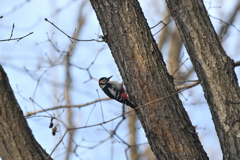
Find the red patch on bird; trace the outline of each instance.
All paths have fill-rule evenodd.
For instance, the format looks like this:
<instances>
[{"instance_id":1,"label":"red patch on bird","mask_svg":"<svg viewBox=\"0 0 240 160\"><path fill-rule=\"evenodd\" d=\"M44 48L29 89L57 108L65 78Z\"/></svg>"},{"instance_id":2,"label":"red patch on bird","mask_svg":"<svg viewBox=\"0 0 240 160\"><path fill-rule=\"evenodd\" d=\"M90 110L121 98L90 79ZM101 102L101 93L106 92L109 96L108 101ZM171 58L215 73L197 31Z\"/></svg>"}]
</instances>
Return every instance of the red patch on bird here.
<instances>
[{"instance_id":1,"label":"red patch on bird","mask_svg":"<svg viewBox=\"0 0 240 160\"><path fill-rule=\"evenodd\" d=\"M129 100L128 96L124 93L122 93L123 100L124 99L125 99Z\"/></svg>"}]
</instances>

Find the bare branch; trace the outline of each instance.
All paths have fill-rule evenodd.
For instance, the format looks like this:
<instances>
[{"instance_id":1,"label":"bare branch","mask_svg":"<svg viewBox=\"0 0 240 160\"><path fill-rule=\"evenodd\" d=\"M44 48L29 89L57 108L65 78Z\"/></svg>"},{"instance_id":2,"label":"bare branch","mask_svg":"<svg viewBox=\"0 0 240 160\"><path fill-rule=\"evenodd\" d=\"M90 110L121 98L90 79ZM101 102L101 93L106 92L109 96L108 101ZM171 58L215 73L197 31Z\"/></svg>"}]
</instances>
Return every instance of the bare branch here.
<instances>
[{"instance_id":1,"label":"bare branch","mask_svg":"<svg viewBox=\"0 0 240 160\"><path fill-rule=\"evenodd\" d=\"M197 81L189 84L185 84L177 86L176 87L177 92L178 91L186 88L193 87L201 83L199 82L201 81Z\"/></svg>"},{"instance_id":2,"label":"bare branch","mask_svg":"<svg viewBox=\"0 0 240 160\"><path fill-rule=\"evenodd\" d=\"M15 28L14 22L13 25L10 37L9 39L11 39L13 34L14 26Z\"/></svg>"},{"instance_id":3,"label":"bare branch","mask_svg":"<svg viewBox=\"0 0 240 160\"><path fill-rule=\"evenodd\" d=\"M91 102L85 103L86 104L76 105L68 105L54 106L56 107L49 108L42 110L31 112L27 112L25 115L25 117L28 117L36 114L39 113L51 110L53 110L65 108L69 108L76 107L78 108L85 107L89 105L93 104L100 101L111 100L108 96L107 98L98 99Z\"/></svg>"},{"instance_id":4,"label":"bare branch","mask_svg":"<svg viewBox=\"0 0 240 160\"><path fill-rule=\"evenodd\" d=\"M152 35L154 36L160 32L170 23L178 17L181 13L181 11L176 15L177 16L172 19L167 23L166 24L162 21L158 22L161 23L165 24L163 25L165 26L154 34ZM156 26L155 24L154 28ZM153 28L152 26L151 30ZM174 11L175 11L175 10L174 9ZM172 13L172 12L171 11L171 13ZM164 18L164 20L165 20L165 19Z\"/></svg>"},{"instance_id":5,"label":"bare branch","mask_svg":"<svg viewBox=\"0 0 240 160\"><path fill-rule=\"evenodd\" d=\"M174 75L179 69L188 59L188 58L183 62L181 63L177 69L173 72L172 76L174 76Z\"/></svg>"},{"instance_id":6,"label":"bare branch","mask_svg":"<svg viewBox=\"0 0 240 160\"><path fill-rule=\"evenodd\" d=\"M51 22L46 18L45 17L45 21L49 22L51 24L61 32L68 37L71 42L73 43L72 39L73 40L78 41L91 41L104 42L103 40L92 39L88 40L80 40L75 38L71 36L70 36L63 31L52 22ZM99 36L100 39L102 36Z\"/></svg>"},{"instance_id":7,"label":"bare branch","mask_svg":"<svg viewBox=\"0 0 240 160\"><path fill-rule=\"evenodd\" d=\"M238 32L240 32L240 28L239 30L234 24L231 24L222 20L222 19L209 15L209 17L210 17L214 19L218 20L222 23L226 24L227 25L233 26Z\"/></svg>"},{"instance_id":8,"label":"bare branch","mask_svg":"<svg viewBox=\"0 0 240 160\"><path fill-rule=\"evenodd\" d=\"M50 158L53 153L62 141L69 130L70 129L67 129L60 140L57 144L49 155L46 159L46 160Z\"/></svg>"},{"instance_id":9,"label":"bare branch","mask_svg":"<svg viewBox=\"0 0 240 160\"><path fill-rule=\"evenodd\" d=\"M173 10L166 18L159 22L157 24L150 28L151 29L155 28L157 26L161 23L165 24L163 25L165 26L167 25L163 22L170 17L172 12L176 10Z\"/></svg>"},{"instance_id":10,"label":"bare branch","mask_svg":"<svg viewBox=\"0 0 240 160\"><path fill-rule=\"evenodd\" d=\"M11 37L8 39L6 39L0 40L0 42L6 41L17 40L17 42L26 37L34 33L32 32L30 32L30 33L24 36L17 38L15 38L11 39Z\"/></svg>"},{"instance_id":11,"label":"bare branch","mask_svg":"<svg viewBox=\"0 0 240 160\"><path fill-rule=\"evenodd\" d=\"M226 35L226 33L229 28L229 24L232 24L237 15L237 14L240 9L240 1L239 1L234 10L228 21L226 25L222 25L221 29L220 27L219 38L223 41L222 39L224 35L225 33Z\"/></svg>"}]
</instances>

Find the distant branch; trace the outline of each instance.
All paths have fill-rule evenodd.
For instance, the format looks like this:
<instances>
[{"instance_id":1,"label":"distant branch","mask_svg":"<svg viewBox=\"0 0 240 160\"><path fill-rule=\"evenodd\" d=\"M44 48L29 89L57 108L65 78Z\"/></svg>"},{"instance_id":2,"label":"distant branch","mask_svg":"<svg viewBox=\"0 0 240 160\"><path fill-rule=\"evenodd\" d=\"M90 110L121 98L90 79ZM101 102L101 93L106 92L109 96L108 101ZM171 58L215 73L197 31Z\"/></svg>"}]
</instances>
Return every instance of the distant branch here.
<instances>
[{"instance_id":1,"label":"distant branch","mask_svg":"<svg viewBox=\"0 0 240 160\"><path fill-rule=\"evenodd\" d=\"M240 1L239 1L234 10L235 11L233 11L231 16L228 16L231 18L228 18L228 22L227 23L229 24L223 25L221 26L219 34L219 38L223 41L223 37L226 33L229 28L230 25L228 25L233 23L235 19L238 14L238 12L240 9Z\"/></svg>"},{"instance_id":2,"label":"distant branch","mask_svg":"<svg viewBox=\"0 0 240 160\"><path fill-rule=\"evenodd\" d=\"M49 22L51 24L61 32L68 37L71 42L73 43L73 40L78 41L92 41L103 42L103 39L101 38L103 36L100 36L98 37L102 39L102 40L93 39L87 40L80 40L68 35L69 34L67 34L53 23L54 22L50 22L46 17L45 20L45 21Z\"/></svg>"},{"instance_id":3,"label":"distant branch","mask_svg":"<svg viewBox=\"0 0 240 160\"><path fill-rule=\"evenodd\" d=\"M75 107L79 108L87 106L93 104L97 102L106 100L110 100L111 99L107 97L107 98L98 99L91 102L85 103L86 104L76 105L68 105L56 106L54 107L41 110L32 112L28 112L25 114L25 118L26 117L39 113L44 112L51 110L54 110L64 108L70 108Z\"/></svg>"},{"instance_id":4,"label":"distant branch","mask_svg":"<svg viewBox=\"0 0 240 160\"><path fill-rule=\"evenodd\" d=\"M22 37L17 38L13 38L12 40L13 32L15 27L14 22L13 24L10 37L9 39L0 40L0 43L2 41L6 41L17 40L17 42L26 37L34 33L32 32L31 32L28 34ZM4 17L2 16L0 16L0 19Z\"/></svg>"},{"instance_id":5,"label":"distant branch","mask_svg":"<svg viewBox=\"0 0 240 160\"><path fill-rule=\"evenodd\" d=\"M238 32L240 32L240 28L239 30L234 24L231 24L222 20L222 19L209 15L209 17L210 17L214 19L218 20L222 23L226 24L227 25L233 26Z\"/></svg>"},{"instance_id":6,"label":"distant branch","mask_svg":"<svg viewBox=\"0 0 240 160\"><path fill-rule=\"evenodd\" d=\"M163 22L167 17L162 21L161 21L157 24L154 26L149 29L151 29L157 26L158 24L163 23L164 27L162 28L154 34L152 35L154 36L160 32L170 23L178 17L181 13L181 11L178 11L180 12L176 15L177 16L172 18L174 19L172 19L167 23L166 24ZM176 10L173 10L170 14L174 11Z\"/></svg>"},{"instance_id":7,"label":"distant branch","mask_svg":"<svg viewBox=\"0 0 240 160\"><path fill-rule=\"evenodd\" d=\"M168 23L166 24L163 22L170 17L173 11L174 13L175 9L167 16L167 17L152 27L149 29L152 29L159 25L161 23L163 23L164 24L164 28Z\"/></svg>"},{"instance_id":8,"label":"distant branch","mask_svg":"<svg viewBox=\"0 0 240 160\"><path fill-rule=\"evenodd\" d=\"M183 89L195 86L199 84L200 82L201 81L197 81L189 84L185 84L177 86L176 87L177 92L178 91Z\"/></svg>"},{"instance_id":9,"label":"distant branch","mask_svg":"<svg viewBox=\"0 0 240 160\"><path fill-rule=\"evenodd\" d=\"M26 37L34 33L32 32L30 32L30 33L22 37L16 38L11 38L11 37L8 39L6 39L0 40L0 42L7 41L17 40L17 42Z\"/></svg>"},{"instance_id":10,"label":"distant branch","mask_svg":"<svg viewBox=\"0 0 240 160\"><path fill-rule=\"evenodd\" d=\"M9 39L11 39L13 34L14 26L15 28L14 22L13 25L10 37Z\"/></svg>"}]
</instances>

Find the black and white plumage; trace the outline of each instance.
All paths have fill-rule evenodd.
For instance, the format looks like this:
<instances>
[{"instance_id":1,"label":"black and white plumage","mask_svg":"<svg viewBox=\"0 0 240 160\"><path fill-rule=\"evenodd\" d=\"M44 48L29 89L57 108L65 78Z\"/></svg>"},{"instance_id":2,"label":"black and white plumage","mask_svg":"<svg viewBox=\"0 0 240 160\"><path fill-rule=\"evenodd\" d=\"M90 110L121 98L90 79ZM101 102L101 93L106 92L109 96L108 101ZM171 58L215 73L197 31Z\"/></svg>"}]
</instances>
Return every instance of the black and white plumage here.
<instances>
[{"instance_id":1,"label":"black and white plumage","mask_svg":"<svg viewBox=\"0 0 240 160\"><path fill-rule=\"evenodd\" d=\"M99 79L99 85L103 91L104 91L106 95L113 99L114 99L131 107L132 108L136 108L136 107L129 99L125 92L123 87L123 83L119 83L115 81L108 81L110 80L112 76L108 77L104 77Z\"/></svg>"}]
</instances>

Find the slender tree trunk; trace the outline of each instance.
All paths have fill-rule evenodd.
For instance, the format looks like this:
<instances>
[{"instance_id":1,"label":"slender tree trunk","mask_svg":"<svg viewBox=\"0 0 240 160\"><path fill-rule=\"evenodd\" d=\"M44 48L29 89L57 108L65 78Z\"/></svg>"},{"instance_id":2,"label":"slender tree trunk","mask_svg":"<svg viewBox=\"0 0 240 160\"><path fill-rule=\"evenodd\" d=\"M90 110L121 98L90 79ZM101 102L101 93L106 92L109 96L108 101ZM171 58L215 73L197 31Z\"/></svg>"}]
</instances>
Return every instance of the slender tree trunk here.
<instances>
[{"instance_id":1,"label":"slender tree trunk","mask_svg":"<svg viewBox=\"0 0 240 160\"><path fill-rule=\"evenodd\" d=\"M174 78L179 79L175 77L179 77L179 68L178 70L179 64L179 60L181 52L182 42L181 38L179 34L179 32L177 28L175 28L172 34L171 43L171 45L168 56L168 68L169 74L173 76Z\"/></svg>"},{"instance_id":2,"label":"slender tree trunk","mask_svg":"<svg viewBox=\"0 0 240 160\"><path fill-rule=\"evenodd\" d=\"M131 114L130 112L128 126L130 131L129 138L130 145L133 145L134 147L131 147L130 150L130 160L139 160L138 156L139 158L139 156L137 152L137 147L134 146L135 144L136 146L136 142L137 136L136 138L137 134L136 136L137 130L135 125L136 123L136 113L135 115L133 111Z\"/></svg>"},{"instance_id":3,"label":"slender tree trunk","mask_svg":"<svg viewBox=\"0 0 240 160\"><path fill-rule=\"evenodd\" d=\"M171 15L174 17L181 13L175 20L177 26L180 32L180 34L185 45L199 79L203 88L205 97L210 108L215 126L220 142L223 155L223 159L240 159L240 109L239 104L235 104L231 102L240 102L240 92L236 75L234 69L234 62L226 54L212 25L202 0L166 0L170 11L177 10Z\"/></svg>"},{"instance_id":4,"label":"slender tree trunk","mask_svg":"<svg viewBox=\"0 0 240 160\"><path fill-rule=\"evenodd\" d=\"M137 0L90 0L91 3L95 11L103 31L105 41L111 49L112 53L123 79L131 100L138 106L142 105L148 102L173 94L175 90L172 77L168 73L164 62L162 56L152 35L148 25ZM208 159L206 154L190 121L188 116L183 107L178 95L173 95L171 97L137 110L137 114L145 131L147 137L152 150L157 158L162 160L167 159Z\"/></svg>"},{"instance_id":5,"label":"slender tree trunk","mask_svg":"<svg viewBox=\"0 0 240 160\"><path fill-rule=\"evenodd\" d=\"M6 74L3 69L0 64L0 157L4 160L41 160L45 159L49 156L37 142L32 134L31 130L28 126L27 122L19 106L11 88Z\"/></svg>"}]
</instances>

